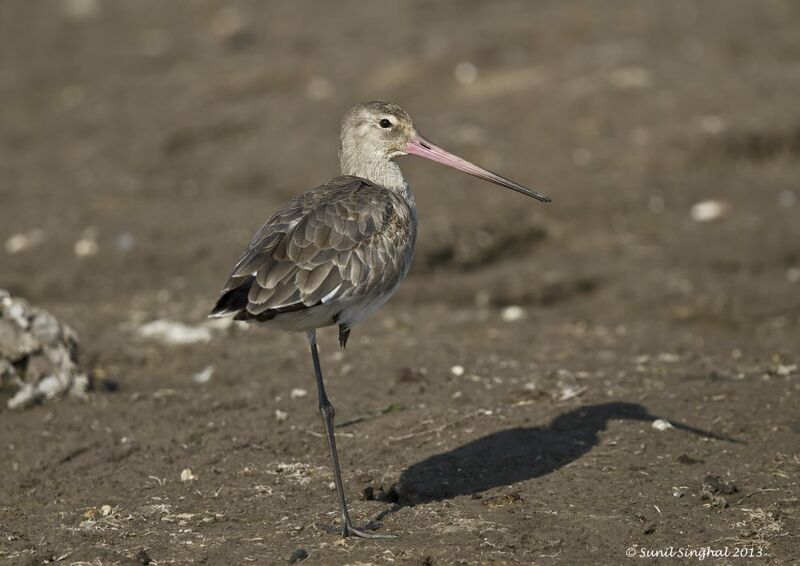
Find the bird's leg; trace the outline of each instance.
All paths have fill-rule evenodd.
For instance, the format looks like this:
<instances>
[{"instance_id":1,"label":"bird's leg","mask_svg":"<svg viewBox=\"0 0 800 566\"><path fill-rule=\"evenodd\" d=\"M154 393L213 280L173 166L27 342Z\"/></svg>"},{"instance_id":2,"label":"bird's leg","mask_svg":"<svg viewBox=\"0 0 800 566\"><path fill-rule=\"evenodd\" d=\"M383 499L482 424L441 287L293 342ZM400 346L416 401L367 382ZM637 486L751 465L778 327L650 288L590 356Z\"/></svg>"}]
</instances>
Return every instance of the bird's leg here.
<instances>
[{"instance_id":1,"label":"bird's leg","mask_svg":"<svg viewBox=\"0 0 800 566\"><path fill-rule=\"evenodd\" d=\"M339 341L341 348L345 348L350 335L351 329L347 326L340 324L338 328L339 328Z\"/></svg>"},{"instance_id":2,"label":"bird's leg","mask_svg":"<svg viewBox=\"0 0 800 566\"><path fill-rule=\"evenodd\" d=\"M343 537L354 536L365 538L391 538L391 535L382 535L368 532L355 528L350 517L345 496L336 447L334 429L334 422L335 410L328 398L325 390L317 346L316 330L309 330L307 335L310 346L317 384L319 404L319 410L325 429L331 461L336 489L339 501L342 523L342 527L338 529L332 529L333 532L341 532ZM375 528L373 525L366 528Z\"/></svg>"}]
</instances>

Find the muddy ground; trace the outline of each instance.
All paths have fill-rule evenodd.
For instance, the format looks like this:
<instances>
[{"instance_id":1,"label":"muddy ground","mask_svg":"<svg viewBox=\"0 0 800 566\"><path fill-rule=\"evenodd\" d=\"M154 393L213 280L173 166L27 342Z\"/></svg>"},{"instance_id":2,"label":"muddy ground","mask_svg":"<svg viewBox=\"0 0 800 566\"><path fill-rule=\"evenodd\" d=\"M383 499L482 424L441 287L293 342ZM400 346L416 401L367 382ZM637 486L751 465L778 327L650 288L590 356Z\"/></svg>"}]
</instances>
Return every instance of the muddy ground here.
<instances>
[{"instance_id":1,"label":"muddy ground","mask_svg":"<svg viewBox=\"0 0 800 566\"><path fill-rule=\"evenodd\" d=\"M640 557L643 552L711 549L729 554L704 563L798 563L800 517L800 113L800 5L788 1L418 2L261 3L65 0L45 3L20 0L0 3L0 244L0 287L49 310L77 331L97 389L87 398L50 402L19 412L4 408L14 388L0 389L0 562L11 564L137 564L152 559L153 564L283 564L302 548L310 564L668 564L699 560ZM336 174L338 122L348 105L378 96L403 104L425 134L454 151L552 195L546 206L432 164L405 159L401 163L416 192L421 224L415 264L405 285L377 316L354 329L347 351L339 351L334 329L321 332L323 362L340 422L367 417L339 429L339 447L353 513L359 522L378 519L391 541L340 540L317 527L337 516L305 340L261 329L211 329L212 341L179 346L137 336L142 324L162 319L200 326L237 255L264 218L285 199ZM708 432L653 428L654 417Z\"/></svg>"}]
</instances>

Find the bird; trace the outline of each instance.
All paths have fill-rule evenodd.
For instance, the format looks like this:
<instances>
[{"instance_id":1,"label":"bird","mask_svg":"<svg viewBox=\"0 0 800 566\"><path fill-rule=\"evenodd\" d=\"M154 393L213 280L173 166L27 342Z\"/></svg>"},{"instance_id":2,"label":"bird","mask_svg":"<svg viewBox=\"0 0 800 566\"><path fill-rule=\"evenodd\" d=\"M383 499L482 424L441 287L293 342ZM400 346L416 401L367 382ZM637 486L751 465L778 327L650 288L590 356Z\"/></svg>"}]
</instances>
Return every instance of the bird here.
<instances>
[{"instance_id":1,"label":"bird","mask_svg":"<svg viewBox=\"0 0 800 566\"><path fill-rule=\"evenodd\" d=\"M308 341L317 388L318 406L325 433L338 500L341 525L325 528L344 537L387 538L393 535L374 532L376 524L356 528L349 513L339 463L334 431L335 408L326 393L317 345L317 329L337 325L340 347L346 347L352 328L382 306L395 292L411 266L417 234L417 209L414 195L395 160L408 154L428 159L546 203L550 198L500 175L480 167L441 148L419 133L408 113L396 104L378 100L356 105L346 112L341 124L339 152L341 175L288 201L265 221L235 264L208 317L215 318L227 317L288 332L304 332Z\"/></svg>"}]
</instances>

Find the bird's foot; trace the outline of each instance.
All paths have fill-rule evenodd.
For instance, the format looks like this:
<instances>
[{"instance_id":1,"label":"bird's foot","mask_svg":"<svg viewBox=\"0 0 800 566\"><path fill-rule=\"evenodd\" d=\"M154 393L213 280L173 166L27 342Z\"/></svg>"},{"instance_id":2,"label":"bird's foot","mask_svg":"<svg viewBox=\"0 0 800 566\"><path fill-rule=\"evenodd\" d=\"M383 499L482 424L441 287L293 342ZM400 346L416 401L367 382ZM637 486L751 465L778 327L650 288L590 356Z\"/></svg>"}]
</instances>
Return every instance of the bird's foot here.
<instances>
[{"instance_id":1,"label":"bird's foot","mask_svg":"<svg viewBox=\"0 0 800 566\"><path fill-rule=\"evenodd\" d=\"M394 535L373 532L381 527L381 523L372 522L368 523L362 527L357 528L350 522L346 522L343 526L329 525L317 525L323 530L332 534L339 534L344 538L352 536L353 537L372 539L383 539L398 538Z\"/></svg>"}]
</instances>

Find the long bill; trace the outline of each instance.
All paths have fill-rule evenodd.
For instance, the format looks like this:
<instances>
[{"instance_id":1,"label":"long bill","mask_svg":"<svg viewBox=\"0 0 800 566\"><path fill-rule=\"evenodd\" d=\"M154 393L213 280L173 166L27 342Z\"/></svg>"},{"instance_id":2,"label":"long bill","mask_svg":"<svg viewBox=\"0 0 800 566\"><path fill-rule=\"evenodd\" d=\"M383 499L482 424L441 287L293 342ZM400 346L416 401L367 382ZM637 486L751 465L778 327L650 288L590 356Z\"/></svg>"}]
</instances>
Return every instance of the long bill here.
<instances>
[{"instance_id":1,"label":"long bill","mask_svg":"<svg viewBox=\"0 0 800 566\"><path fill-rule=\"evenodd\" d=\"M446 165L455 169L476 177L510 189L543 202L551 202L550 197L532 190L498 174L482 168L451 153L438 146L420 135L417 135L414 139L406 144L404 150L405 154L416 155Z\"/></svg>"}]
</instances>

